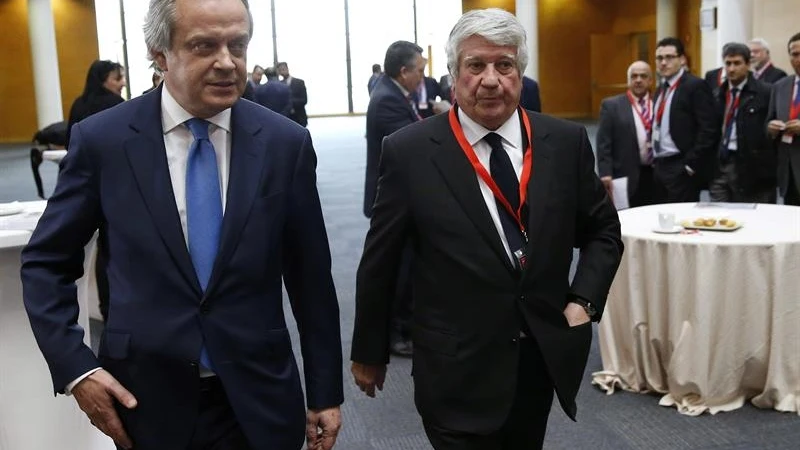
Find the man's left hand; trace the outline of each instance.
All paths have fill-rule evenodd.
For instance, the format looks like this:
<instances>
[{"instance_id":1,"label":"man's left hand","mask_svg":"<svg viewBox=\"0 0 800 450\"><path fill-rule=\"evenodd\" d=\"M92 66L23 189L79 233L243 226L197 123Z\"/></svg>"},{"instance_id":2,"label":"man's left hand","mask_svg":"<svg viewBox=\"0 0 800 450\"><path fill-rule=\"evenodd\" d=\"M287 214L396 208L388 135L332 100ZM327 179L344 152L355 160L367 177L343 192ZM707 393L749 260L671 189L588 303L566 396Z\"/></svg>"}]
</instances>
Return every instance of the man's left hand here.
<instances>
[{"instance_id":1,"label":"man's left hand","mask_svg":"<svg viewBox=\"0 0 800 450\"><path fill-rule=\"evenodd\" d=\"M784 132L789 133L790 133L796 136L800 135L800 119L794 119L787 122L786 123L786 127L784 131Z\"/></svg>"},{"instance_id":2,"label":"man's left hand","mask_svg":"<svg viewBox=\"0 0 800 450\"><path fill-rule=\"evenodd\" d=\"M336 407L319 410L315 410L309 409L307 413L307 420L306 429L308 450L331 450L334 446L339 431L341 426L341 418L340 407Z\"/></svg>"},{"instance_id":3,"label":"man's left hand","mask_svg":"<svg viewBox=\"0 0 800 450\"><path fill-rule=\"evenodd\" d=\"M590 318L584 309L582 305L576 303L570 302L565 309L563 313L567 320L570 327L574 327L582 325L588 322L590 322Z\"/></svg>"}]
</instances>

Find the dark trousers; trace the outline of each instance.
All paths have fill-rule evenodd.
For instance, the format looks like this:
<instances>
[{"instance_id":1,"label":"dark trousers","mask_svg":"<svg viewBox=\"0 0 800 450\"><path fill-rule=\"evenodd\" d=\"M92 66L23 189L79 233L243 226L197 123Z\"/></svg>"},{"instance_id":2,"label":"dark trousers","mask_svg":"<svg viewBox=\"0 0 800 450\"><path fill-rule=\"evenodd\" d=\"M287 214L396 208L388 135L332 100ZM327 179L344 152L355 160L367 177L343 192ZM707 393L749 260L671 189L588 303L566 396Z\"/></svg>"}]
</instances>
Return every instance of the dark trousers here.
<instances>
[{"instance_id":1,"label":"dark trousers","mask_svg":"<svg viewBox=\"0 0 800 450\"><path fill-rule=\"evenodd\" d=\"M697 202L699 199L700 190L697 178L698 174L689 175L685 167L682 156L678 155L670 157L656 158L654 170L655 204L670 203Z\"/></svg>"},{"instance_id":2,"label":"dark trousers","mask_svg":"<svg viewBox=\"0 0 800 450\"><path fill-rule=\"evenodd\" d=\"M739 170L747 170L747 168L737 168L737 164L735 160L731 159L721 163L718 169L718 174L711 183L709 187L711 201L717 202L774 203L777 201L777 191L775 185L756 188L746 188L742 185Z\"/></svg>"},{"instance_id":3,"label":"dark trousers","mask_svg":"<svg viewBox=\"0 0 800 450\"><path fill-rule=\"evenodd\" d=\"M520 360L517 378L517 390L516 397L507 420L500 429L487 435L482 435L446 430L424 421L425 432L435 450L529 450L542 449L549 414L553 400L553 386L546 369L541 353L535 340L531 338L520 339Z\"/></svg>"},{"instance_id":4,"label":"dark trousers","mask_svg":"<svg viewBox=\"0 0 800 450\"><path fill-rule=\"evenodd\" d=\"M238 423L219 378L214 377L200 379L199 410L195 430L190 443L186 450L250 450L251 448L245 436ZM122 448L117 446L118 450Z\"/></svg>"},{"instance_id":5,"label":"dark trousers","mask_svg":"<svg viewBox=\"0 0 800 450\"><path fill-rule=\"evenodd\" d=\"M397 279L395 294L392 305L392 310L390 338L392 342L402 341L406 341L410 340L410 325L413 305L411 287L411 271L413 256L413 250L411 243L407 243L404 249Z\"/></svg>"},{"instance_id":6,"label":"dark trousers","mask_svg":"<svg viewBox=\"0 0 800 450\"><path fill-rule=\"evenodd\" d=\"M794 179L793 173L790 166L789 175L788 186L786 194L784 198L784 205L800 206L800 180Z\"/></svg>"},{"instance_id":7,"label":"dark trousers","mask_svg":"<svg viewBox=\"0 0 800 450\"><path fill-rule=\"evenodd\" d=\"M633 208L634 207L645 206L654 204L655 189L654 182L654 170L652 166L646 166L640 166L638 183L633 192L629 197L629 206Z\"/></svg>"}]
</instances>

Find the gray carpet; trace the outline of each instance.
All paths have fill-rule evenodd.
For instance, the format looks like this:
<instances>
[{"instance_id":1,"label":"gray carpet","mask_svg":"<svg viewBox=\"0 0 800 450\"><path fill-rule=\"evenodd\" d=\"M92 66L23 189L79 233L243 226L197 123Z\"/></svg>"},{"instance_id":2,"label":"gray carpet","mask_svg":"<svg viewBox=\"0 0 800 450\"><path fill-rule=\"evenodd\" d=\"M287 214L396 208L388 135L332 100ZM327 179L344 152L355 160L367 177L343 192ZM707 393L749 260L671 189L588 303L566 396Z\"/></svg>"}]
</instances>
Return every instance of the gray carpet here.
<instances>
[{"instance_id":1,"label":"gray carpet","mask_svg":"<svg viewBox=\"0 0 800 450\"><path fill-rule=\"evenodd\" d=\"M740 450L800 448L800 416L760 410L748 405L734 412L692 417L682 416L674 409L659 406L657 396L619 393L608 397L590 384L588 373L602 369L599 352L595 344L591 352L584 385L578 397L579 423L572 423L555 403L551 416L545 446L547 450L576 449L717 449ZM363 117L350 118L311 119L310 127L319 159L319 186L333 257L333 274L340 302L345 362L349 354L350 336L353 327L355 274L368 223L361 213L365 146ZM346 402L343 406L344 425L337 448L344 450L430 450L414 407L410 360L394 359L390 366L385 389L376 399L370 399L360 393L351 380L348 362L344 365ZM0 201L36 199L25 148L0 148ZM46 193L52 192L57 166L47 162L42 165ZM97 340L100 325L93 328L93 341ZM592 138L596 127L586 124Z\"/></svg>"}]
</instances>

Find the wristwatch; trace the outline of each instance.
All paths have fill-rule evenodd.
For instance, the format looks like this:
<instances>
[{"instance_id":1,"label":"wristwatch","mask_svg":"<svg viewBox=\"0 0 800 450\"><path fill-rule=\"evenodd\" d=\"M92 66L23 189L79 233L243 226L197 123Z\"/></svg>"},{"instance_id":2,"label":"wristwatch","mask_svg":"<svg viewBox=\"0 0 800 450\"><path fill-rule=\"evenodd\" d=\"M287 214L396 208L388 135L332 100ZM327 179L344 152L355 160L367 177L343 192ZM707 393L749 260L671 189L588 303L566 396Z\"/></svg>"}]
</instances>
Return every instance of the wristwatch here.
<instances>
[{"instance_id":1,"label":"wristwatch","mask_svg":"<svg viewBox=\"0 0 800 450\"><path fill-rule=\"evenodd\" d=\"M574 298L570 300L570 301L579 305L582 306L587 315L592 319L596 315L597 311L591 303L579 298Z\"/></svg>"}]
</instances>

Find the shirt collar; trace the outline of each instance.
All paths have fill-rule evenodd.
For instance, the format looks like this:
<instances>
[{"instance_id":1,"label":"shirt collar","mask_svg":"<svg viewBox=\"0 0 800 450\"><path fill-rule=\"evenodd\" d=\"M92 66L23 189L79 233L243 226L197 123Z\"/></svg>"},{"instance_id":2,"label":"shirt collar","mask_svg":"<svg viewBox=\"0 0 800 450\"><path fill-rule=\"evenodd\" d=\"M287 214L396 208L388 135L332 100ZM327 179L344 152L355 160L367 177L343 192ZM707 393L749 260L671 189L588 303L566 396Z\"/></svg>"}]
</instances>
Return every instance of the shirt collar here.
<instances>
[{"instance_id":1,"label":"shirt collar","mask_svg":"<svg viewBox=\"0 0 800 450\"><path fill-rule=\"evenodd\" d=\"M728 86L729 90L733 88L736 88L740 90L741 92L747 83L748 79L747 76L738 86L734 86L728 79Z\"/></svg>"},{"instance_id":2,"label":"shirt collar","mask_svg":"<svg viewBox=\"0 0 800 450\"><path fill-rule=\"evenodd\" d=\"M492 131L479 124L472 119L459 107L458 112L459 119L466 138L470 145L474 147L475 144L480 141L488 134L493 132L501 136L506 142L516 149L522 148L522 139L519 116L519 112L517 109L509 119L496 130Z\"/></svg>"},{"instance_id":3,"label":"shirt collar","mask_svg":"<svg viewBox=\"0 0 800 450\"><path fill-rule=\"evenodd\" d=\"M397 81L393 78L390 78L391 81L400 89L403 96L407 98L410 94L410 92L405 88Z\"/></svg>"},{"instance_id":4,"label":"shirt collar","mask_svg":"<svg viewBox=\"0 0 800 450\"><path fill-rule=\"evenodd\" d=\"M163 134L168 133L188 120L194 117L179 104L170 93L167 84L163 82L161 101L162 123ZM211 118L205 119L212 124L230 133L231 112L231 108L227 108Z\"/></svg>"},{"instance_id":5,"label":"shirt collar","mask_svg":"<svg viewBox=\"0 0 800 450\"><path fill-rule=\"evenodd\" d=\"M681 68L678 73L667 79L667 82L671 88L681 77L682 77L685 71L685 69Z\"/></svg>"}]
</instances>

